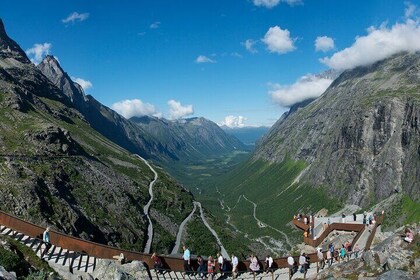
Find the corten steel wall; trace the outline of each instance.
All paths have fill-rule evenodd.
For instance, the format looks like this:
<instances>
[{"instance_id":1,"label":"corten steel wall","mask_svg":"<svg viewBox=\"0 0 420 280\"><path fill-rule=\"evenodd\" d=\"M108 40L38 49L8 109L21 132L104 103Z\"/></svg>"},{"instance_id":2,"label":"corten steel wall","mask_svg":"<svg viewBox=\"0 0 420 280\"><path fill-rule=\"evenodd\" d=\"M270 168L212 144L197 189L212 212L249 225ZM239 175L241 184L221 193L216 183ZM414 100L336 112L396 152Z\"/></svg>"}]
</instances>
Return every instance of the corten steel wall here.
<instances>
[{"instance_id":1,"label":"corten steel wall","mask_svg":"<svg viewBox=\"0 0 420 280\"><path fill-rule=\"evenodd\" d=\"M153 262L150 255L132 251L124 250L109 246L80 239L51 230L50 233L51 243L57 246L64 248L68 250L75 251L99 258L107 259L111 259L115 256L123 253L127 260L139 260L145 262L149 267L153 267ZM0 211L0 224L34 238L41 238L45 228L36 225ZM179 271L183 270L183 259L170 256L160 256L165 268L175 271ZM329 232L335 229L344 230L357 231L361 232L360 227L364 225L354 224L337 224L330 225L331 229ZM274 259L274 268L284 268L288 267L287 261L287 257ZM248 270L250 262L247 260L239 261L239 270L244 271ZM374 232L378 226L383 222L383 216L377 218L377 223L372 231L373 233L369 244L369 248L373 238ZM311 263L318 261L316 253L308 254ZM294 223L298 222L297 226L302 226L304 229L306 225L296 220L293 220ZM197 266L196 260L192 260L192 266L196 268ZM294 256L295 261L298 261L299 256ZM312 244L319 244L323 238L319 238L320 241Z\"/></svg>"}]
</instances>

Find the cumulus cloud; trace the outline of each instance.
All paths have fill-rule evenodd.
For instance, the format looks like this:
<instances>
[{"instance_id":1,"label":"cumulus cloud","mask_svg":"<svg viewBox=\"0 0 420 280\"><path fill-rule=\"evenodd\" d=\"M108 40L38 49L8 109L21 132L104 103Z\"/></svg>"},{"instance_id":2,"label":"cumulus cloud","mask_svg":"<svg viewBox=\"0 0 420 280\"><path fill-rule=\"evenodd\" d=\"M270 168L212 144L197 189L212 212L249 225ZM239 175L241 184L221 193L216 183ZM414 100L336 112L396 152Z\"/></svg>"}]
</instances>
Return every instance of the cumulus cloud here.
<instances>
[{"instance_id":1,"label":"cumulus cloud","mask_svg":"<svg viewBox=\"0 0 420 280\"><path fill-rule=\"evenodd\" d=\"M82 87L84 91L93 87L93 85L89 80L85 80L81 78L71 77L72 80L77 83Z\"/></svg>"},{"instance_id":2,"label":"cumulus cloud","mask_svg":"<svg viewBox=\"0 0 420 280\"><path fill-rule=\"evenodd\" d=\"M408 19L417 16L418 12L418 10L417 6L409 2L406 2L404 3L406 7L405 8L405 14L404 14L406 19Z\"/></svg>"},{"instance_id":3,"label":"cumulus cloud","mask_svg":"<svg viewBox=\"0 0 420 280\"><path fill-rule=\"evenodd\" d=\"M153 23L149 26L151 29L156 29L160 27L161 22L157 21Z\"/></svg>"},{"instance_id":4,"label":"cumulus cloud","mask_svg":"<svg viewBox=\"0 0 420 280\"><path fill-rule=\"evenodd\" d=\"M282 29L278 26L273 26L275 27L270 27L268 31L266 33L263 39L261 39L267 46L267 47L270 52L274 52L280 54L282 54L293 51L295 48L293 44L294 40L290 36L290 32L286 29Z\"/></svg>"},{"instance_id":5,"label":"cumulus cloud","mask_svg":"<svg viewBox=\"0 0 420 280\"><path fill-rule=\"evenodd\" d=\"M225 117L224 120L217 124L220 126L225 126L231 128L240 128L245 127L245 122L247 119L246 117L242 116L237 116L229 115Z\"/></svg>"},{"instance_id":6,"label":"cumulus cloud","mask_svg":"<svg viewBox=\"0 0 420 280\"><path fill-rule=\"evenodd\" d=\"M63 23L76 23L74 22L78 21L80 22L85 20L88 19L89 15L89 13L83 13L79 14L78 12L72 12L67 18L63 19L62 20Z\"/></svg>"},{"instance_id":7,"label":"cumulus cloud","mask_svg":"<svg viewBox=\"0 0 420 280\"><path fill-rule=\"evenodd\" d=\"M251 39L247 39L246 41L242 43L245 47L250 53L257 53L257 51L254 47L254 45L258 42L256 41Z\"/></svg>"},{"instance_id":8,"label":"cumulus cloud","mask_svg":"<svg viewBox=\"0 0 420 280\"><path fill-rule=\"evenodd\" d=\"M260 6L268 8L272 8L276 6L281 2L284 2L292 6L303 3L302 0L285 0L279 1L281 0L253 0L253 4L256 6Z\"/></svg>"},{"instance_id":9,"label":"cumulus cloud","mask_svg":"<svg viewBox=\"0 0 420 280\"><path fill-rule=\"evenodd\" d=\"M162 114L158 112L157 111L154 105L148 103L144 103L142 100L138 99L134 99L130 100L123 100L112 104L111 108L123 116L128 119L136 116L138 117L147 115L148 116L162 117L161 116Z\"/></svg>"},{"instance_id":10,"label":"cumulus cloud","mask_svg":"<svg viewBox=\"0 0 420 280\"><path fill-rule=\"evenodd\" d=\"M211 59L206 56L202 55L200 55L196 58L195 62L198 63L216 63L216 61Z\"/></svg>"},{"instance_id":11,"label":"cumulus cloud","mask_svg":"<svg viewBox=\"0 0 420 280\"><path fill-rule=\"evenodd\" d=\"M335 47L334 40L331 38L327 36L318 36L315 41L315 50L318 51L326 52L334 48Z\"/></svg>"},{"instance_id":12,"label":"cumulus cloud","mask_svg":"<svg viewBox=\"0 0 420 280\"><path fill-rule=\"evenodd\" d=\"M169 109L169 119L174 120L178 119L194 114L193 106L191 105L187 105L183 106L180 102L174 100L170 100L168 101Z\"/></svg>"},{"instance_id":13,"label":"cumulus cloud","mask_svg":"<svg viewBox=\"0 0 420 280\"><path fill-rule=\"evenodd\" d=\"M408 19L403 23L396 23L391 27L387 27L385 23L378 27L372 27L368 28L368 35L357 37L353 45L335 53L330 57L324 57L319 61L334 69L342 70L371 64L375 62L386 58L394 54L404 51L414 52L420 50L420 22L417 20Z\"/></svg>"},{"instance_id":14,"label":"cumulus cloud","mask_svg":"<svg viewBox=\"0 0 420 280\"><path fill-rule=\"evenodd\" d=\"M34 44L32 48L26 50L26 53L30 59L34 64L39 64L45 56L49 54L52 47L52 44L50 43L44 43L42 44Z\"/></svg>"},{"instance_id":15,"label":"cumulus cloud","mask_svg":"<svg viewBox=\"0 0 420 280\"><path fill-rule=\"evenodd\" d=\"M329 86L332 83L333 79L326 78L317 76L316 75L308 74L298 79L294 84L290 85L281 85L277 84L271 85L272 88L269 92L273 101L274 102L284 107L289 107L297 103L311 98L315 98L321 95Z\"/></svg>"},{"instance_id":16,"label":"cumulus cloud","mask_svg":"<svg viewBox=\"0 0 420 280\"><path fill-rule=\"evenodd\" d=\"M277 6L280 2L280 0L253 0L254 5L257 6L262 6L267 8L271 8Z\"/></svg>"}]
</instances>

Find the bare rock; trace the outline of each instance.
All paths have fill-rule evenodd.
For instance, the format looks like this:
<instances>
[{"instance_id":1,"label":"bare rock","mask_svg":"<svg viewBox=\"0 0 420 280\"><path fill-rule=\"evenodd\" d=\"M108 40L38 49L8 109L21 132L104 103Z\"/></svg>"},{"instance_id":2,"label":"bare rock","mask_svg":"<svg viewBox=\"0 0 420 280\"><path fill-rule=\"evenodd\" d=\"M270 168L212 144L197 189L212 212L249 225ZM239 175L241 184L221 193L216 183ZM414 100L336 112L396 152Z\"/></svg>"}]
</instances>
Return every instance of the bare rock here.
<instances>
[{"instance_id":1,"label":"bare rock","mask_svg":"<svg viewBox=\"0 0 420 280\"><path fill-rule=\"evenodd\" d=\"M15 273L13 272L7 272L1 265L0 268L0 279L7 280L16 280L17 278Z\"/></svg>"},{"instance_id":2,"label":"bare rock","mask_svg":"<svg viewBox=\"0 0 420 280\"><path fill-rule=\"evenodd\" d=\"M92 275L95 279L108 280L134 280L149 279L146 269L142 262L136 261L126 264L120 265L113 261L109 260L100 260L98 263L96 268Z\"/></svg>"}]
</instances>

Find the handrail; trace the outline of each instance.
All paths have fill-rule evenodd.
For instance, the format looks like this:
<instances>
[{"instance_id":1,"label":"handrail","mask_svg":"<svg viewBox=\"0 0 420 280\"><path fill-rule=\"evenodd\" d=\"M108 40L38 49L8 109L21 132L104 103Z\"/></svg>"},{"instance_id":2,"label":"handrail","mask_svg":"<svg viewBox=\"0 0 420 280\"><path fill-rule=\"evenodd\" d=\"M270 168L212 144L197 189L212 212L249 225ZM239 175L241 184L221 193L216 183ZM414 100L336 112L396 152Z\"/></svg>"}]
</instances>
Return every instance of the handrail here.
<instances>
[{"instance_id":1,"label":"handrail","mask_svg":"<svg viewBox=\"0 0 420 280\"><path fill-rule=\"evenodd\" d=\"M376 233L377 227L381 225L384 219L384 214L380 215L382 216L376 217L375 222L375 224L372 230L371 229L371 233L367 240L365 248L365 250L369 250L373 241L373 239Z\"/></svg>"}]
</instances>

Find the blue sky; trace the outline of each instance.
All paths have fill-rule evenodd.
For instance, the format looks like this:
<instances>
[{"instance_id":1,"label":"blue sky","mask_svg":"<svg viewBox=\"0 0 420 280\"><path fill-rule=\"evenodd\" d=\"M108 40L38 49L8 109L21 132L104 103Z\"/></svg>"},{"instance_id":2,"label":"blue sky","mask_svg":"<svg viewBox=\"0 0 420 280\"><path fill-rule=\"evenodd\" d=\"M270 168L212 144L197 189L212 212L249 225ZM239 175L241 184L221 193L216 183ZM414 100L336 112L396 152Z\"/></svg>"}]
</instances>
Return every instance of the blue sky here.
<instances>
[{"instance_id":1,"label":"blue sky","mask_svg":"<svg viewBox=\"0 0 420 280\"><path fill-rule=\"evenodd\" d=\"M290 105L305 98L319 95L332 82L312 75L332 68L344 69L383 58L398 51L420 49L419 36L418 1L372 0L365 1L303 0L202 0L100 1L95 0L41 1L8 1L2 4L0 15L4 22L9 36L19 43L33 60L48 53L57 57L66 72L85 86L86 93L93 95L97 100L127 116L149 114L172 119L193 116L202 116L219 123L225 122L231 126L256 125L272 125ZM315 41L318 37L318 46L316 50Z\"/></svg>"}]
</instances>

